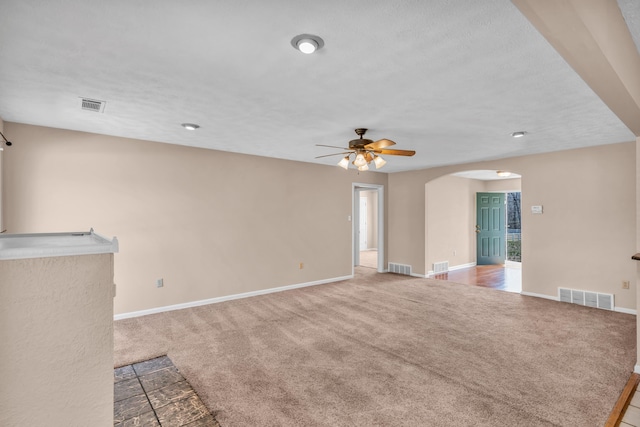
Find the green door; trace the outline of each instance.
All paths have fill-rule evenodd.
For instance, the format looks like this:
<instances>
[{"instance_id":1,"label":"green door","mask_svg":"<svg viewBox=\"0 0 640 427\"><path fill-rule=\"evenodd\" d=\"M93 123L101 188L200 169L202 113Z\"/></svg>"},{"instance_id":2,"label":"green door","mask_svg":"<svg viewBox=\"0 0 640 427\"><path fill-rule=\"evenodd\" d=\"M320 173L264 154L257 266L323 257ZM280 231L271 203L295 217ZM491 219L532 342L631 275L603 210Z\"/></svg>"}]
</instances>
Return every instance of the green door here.
<instances>
[{"instance_id":1,"label":"green door","mask_svg":"<svg viewBox=\"0 0 640 427\"><path fill-rule=\"evenodd\" d=\"M506 255L505 228L506 221L505 212L506 209L504 193L477 193L477 213L476 217L477 249L477 265L484 265L504 264Z\"/></svg>"}]
</instances>

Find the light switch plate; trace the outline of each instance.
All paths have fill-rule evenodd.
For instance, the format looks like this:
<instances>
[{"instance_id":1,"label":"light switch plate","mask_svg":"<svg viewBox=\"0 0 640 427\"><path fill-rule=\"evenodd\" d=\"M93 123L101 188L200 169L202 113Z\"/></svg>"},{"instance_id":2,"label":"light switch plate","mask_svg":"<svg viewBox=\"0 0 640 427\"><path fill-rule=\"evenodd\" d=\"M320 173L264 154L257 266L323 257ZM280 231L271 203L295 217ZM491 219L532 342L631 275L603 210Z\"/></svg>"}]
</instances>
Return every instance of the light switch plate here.
<instances>
[{"instance_id":1,"label":"light switch plate","mask_svg":"<svg viewBox=\"0 0 640 427\"><path fill-rule=\"evenodd\" d=\"M535 206L531 206L531 213L534 214L542 214L543 212L543 206L541 205L537 205Z\"/></svg>"}]
</instances>

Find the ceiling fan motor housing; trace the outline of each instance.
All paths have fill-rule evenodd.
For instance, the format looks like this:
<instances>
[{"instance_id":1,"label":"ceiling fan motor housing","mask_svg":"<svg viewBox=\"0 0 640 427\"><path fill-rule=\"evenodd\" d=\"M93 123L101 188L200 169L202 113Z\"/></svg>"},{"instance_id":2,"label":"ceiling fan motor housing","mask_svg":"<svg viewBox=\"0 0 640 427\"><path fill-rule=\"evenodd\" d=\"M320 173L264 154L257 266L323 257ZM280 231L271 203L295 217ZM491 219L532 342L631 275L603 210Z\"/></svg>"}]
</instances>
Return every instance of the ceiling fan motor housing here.
<instances>
[{"instance_id":1,"label":"ceiling fan motor housing","mask_svg":"<svg viewBox=\"0 0 640 427\"><path fill-rule=\"evenodd\" d=\"M372 143L375 142L369 139L355 139L350 141L349 142L349 148L352 149L364 149L364 146Z\"/></svg>"},{"instance_id":2,"label":"ceiling fan motor housing","mask_svg":"<svg viewBox=\"0 0 640 427\"><path fill-rule=\"evenodd\" d=\"M395 142L384 138L374 142L374 140L362 138L367 131L367 128L358 128L354 131L360 138L349 141L349 148L345 148L327 145L317 144L319 146L342 149L342 152L317 157L317 158L337 155L344 156L338 165L347 170L350 162L360 170L368 170L368 164L374 161L377 169L385 165L386 161L379 156L380 154L406 156L413 156L416 152L412 150L406 150L388 149L388 147L395 145ZM351 155L355 155L355 159L351 161ZM345 152L344 150L350 150Z\"/></svg>"}]
</instances>

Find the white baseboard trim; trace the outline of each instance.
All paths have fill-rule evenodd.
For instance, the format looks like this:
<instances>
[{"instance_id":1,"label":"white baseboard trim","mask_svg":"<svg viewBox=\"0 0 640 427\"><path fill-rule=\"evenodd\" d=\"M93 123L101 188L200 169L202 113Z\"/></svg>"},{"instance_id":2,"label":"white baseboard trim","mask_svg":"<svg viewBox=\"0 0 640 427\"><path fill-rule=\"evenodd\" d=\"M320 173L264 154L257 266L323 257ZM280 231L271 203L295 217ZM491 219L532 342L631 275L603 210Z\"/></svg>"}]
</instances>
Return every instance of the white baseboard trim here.
<instances>
[{"instance_id":1,"label":"white baseboard trim","mask_svg":"<svg viewBox=\"0 0 640 427\"><path fill-rule=\"evenodd\" d=\"M114 320L119 320L137 317L164 312L177 310L222 302L279 292L306 287L336 282L351 279L355 276L352 275L345 276L315 281L272 288L212 298L167 306L144 310L114 315Z\"/></svg>"},{"instance_id":2,"label":"white baseboard trim","mask_svg":"<svg viewBox=\"0 0 640 427\"><path fill-rule=\"evenodd\" d=\"M623 313L628 314L637 315L637 310L633 309L624 308L620 307L614 307L614 311Z\"/></svg>"},{"instance_id":3,"label":"white baseboard trim","mask_svg":"<svg viewBox=\"0 0 640 427\"><path fill-rule=\"evenodd\" d=\"M637 365L637 363L634 367L634 373L640 374L640 365Z\"/></svg>"},{"instance_id":4,"label":"white baseboard trim","mask_svg":"<svg viewBox=\"0 0 640 427\"><path fill-rule=\"evenodd\" d=\"M475 262L471 262L473 263L462 264L450 267L449 270L449 271L453 271L468 268L474 267L478 264Z\"/></svg>"},{"instance_id":5,"label":"white baseboard trim","mask_svg":"<svg viewBox=\"0 0 640 427\"><path fill-rule=\"evenodd\" d=\"M525 296L529 296L547 299L557 301L559 301L559 297L557 296L553 296L542 294L535 293L522 291L521 290L520 294Z\"/></svg>"},{"instance_id":6,"label":"white baseboard trim","mask_svg":"<svg viewBox=\"0 0 640 427\"><path fill-rule=\"evenodd\" d=\"M423 278L427 278L428 276L423 274L413 273L411 273L410 276L412 277Z\"/></svg>"},{"instance_id":7,"label":"white baseboard trim","mask_svg":"<svg viewBox=\"0 0 640 427\"><path fill-rule=\"evenodd\" d=\"M444 274L448 272L454 271L467 268L475 267L477 265L476 261L471 263L462 264L458 265L449 267L448 271L447 272L439 273L435 273L432 271L428 271L426 278L431 277L438 274Z\"/></svg>"}]
</instances>

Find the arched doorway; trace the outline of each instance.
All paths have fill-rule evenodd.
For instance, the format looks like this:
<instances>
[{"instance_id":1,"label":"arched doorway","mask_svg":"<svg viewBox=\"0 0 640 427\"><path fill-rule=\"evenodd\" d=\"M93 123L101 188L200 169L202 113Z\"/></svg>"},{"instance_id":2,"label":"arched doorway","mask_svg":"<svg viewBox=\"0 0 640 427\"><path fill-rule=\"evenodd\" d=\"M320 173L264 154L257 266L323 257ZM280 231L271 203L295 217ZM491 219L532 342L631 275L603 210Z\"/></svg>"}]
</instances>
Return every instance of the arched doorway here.
<instances>
[{"instance_id":1,"label":"arched doorway","mask_svg":"<svg viewBox=\"0 0 640 427\"><path fill-rule=\"evenodd\" d=\"M517 292L521 292L521 267L522 255L519 249L522 241L520 221L515 221L514 216L520 213L521 176L514 174L499 173L495 170L473 170L446 175L425 184L425 261L428 277L479 285ZM496 244L491 250L497 251L497 257L480 258L489 247L483 231L488 228L487 218L479 218L481 209L479 199L499 200L494 206L487 209L497 210L490 220L495 229L489 239ZM520 228L509 231L509 218L512 226L517 224ZM512 212L517 207L519 212Z\"/></svg>"}]
</instances>

